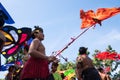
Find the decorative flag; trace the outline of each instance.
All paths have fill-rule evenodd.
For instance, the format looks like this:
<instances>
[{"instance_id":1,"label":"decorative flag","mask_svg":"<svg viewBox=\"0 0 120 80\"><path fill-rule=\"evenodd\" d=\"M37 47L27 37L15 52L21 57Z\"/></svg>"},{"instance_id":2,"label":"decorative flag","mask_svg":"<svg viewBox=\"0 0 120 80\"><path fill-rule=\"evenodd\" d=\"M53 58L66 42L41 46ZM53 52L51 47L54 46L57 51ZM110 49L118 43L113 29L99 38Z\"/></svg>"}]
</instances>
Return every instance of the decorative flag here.
<instances>
[{"instance_id":1,"label":"decorative flag","mask_svg":"<svg viewBox=\"0 0 120 80\"><path fill-rule=\"evenodd\" d=\"M95 57L96 58L100 59L101 60L106 60L108 55L109 55L109 52L100 52L96 54Z\"/></svg>"},{"instance_id":2,"label":"decorative flag","mask_svg":"<svg viewBox=\"0 0 120 80\"><path fill-rule=\"evenodd\" d=\"M116 55L118 56L118 59L120 59L120 54Z\"/></svg>"},{"instance_id":3,"label":"decorative flag","mask_svg":"<svg viewBox=\"0 0 120 80\"><path fill-rule=\"evenodd\" d=\"M10 66L15 65L12 63L7 63L9 64L0 65L1 69L0 67L0 71L7 71Z\"/></svg>"},{"instance_id":4,"label":"decorative flag","mask_svg":"<svg viewBox=\"0 0 120 80\"><path fill-rule=\"evenodd\" d=\"M114 8L116 7L112 8L101 8L97 9L96 14L93 10L89 10L86 12L83 11L85 10L80 10L80 17L82 20L81 29L88 28L96 25L97 23L101 25L99 26L103 25L101 23L102 21L111 17L115 15L120 13L120 7L118 8Z\"/></svg>"},{"instance_id":5,"label":"decorative flag","mask_svg":"<svg viewBox=\"0 0 120 80\"><path fill-rule=\"evenodd\" d=\"M20 28L18 29L12 26L4 26L0 31L1 32L3 33L6 38L6 41L1 53L5 58L7 58L17 53L20 47L24 45L25 42L31 38L31 35L32 29L27 27Z\"/></svg>"},{"instance_id":6,"label":"decorative flag","mask_svg":"<svg viewBox=\"0 0 120 80\"><path fill-rule=\"evenodd\" d=\"M16 23L14 21L9 14L2 4L0 2L0 18L4 18L2 19L6 22L4 23L11 24Z\"/></svg>"},{"instance_id":7,"label":"decorative flag","mask_svg":"<svg viewBox=\"0 0 120 80\"><path fill-rule=\"evenodd\" d=\"M111 53L106 51L104 52L100 52L94 56L96 57L94 58L97 58L101 60L107 60L105 59L114 60L120 60L119 56L120 55L115 52L111 52Z\"/></svg>"}]
</instances>

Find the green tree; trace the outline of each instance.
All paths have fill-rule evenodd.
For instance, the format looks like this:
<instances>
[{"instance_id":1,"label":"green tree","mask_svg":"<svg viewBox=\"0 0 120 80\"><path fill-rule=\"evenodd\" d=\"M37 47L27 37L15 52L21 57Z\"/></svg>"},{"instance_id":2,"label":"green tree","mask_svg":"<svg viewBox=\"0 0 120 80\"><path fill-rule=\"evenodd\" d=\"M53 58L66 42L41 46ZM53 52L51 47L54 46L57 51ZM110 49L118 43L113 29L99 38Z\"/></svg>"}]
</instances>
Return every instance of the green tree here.
<instances>
[{"instance_id":1,"label":"green tree","mask_svg":"<svg viewBox=\"0 0 120 80\"><path fill-rule=\"evenodd\" d=\"M59 64L59 68L57 69L62 70L67 70L73 68L71 69L75 69L76 66L75 63L71 62L67 62L65 63L61 63Z\"/></svg>"}]
</instances>

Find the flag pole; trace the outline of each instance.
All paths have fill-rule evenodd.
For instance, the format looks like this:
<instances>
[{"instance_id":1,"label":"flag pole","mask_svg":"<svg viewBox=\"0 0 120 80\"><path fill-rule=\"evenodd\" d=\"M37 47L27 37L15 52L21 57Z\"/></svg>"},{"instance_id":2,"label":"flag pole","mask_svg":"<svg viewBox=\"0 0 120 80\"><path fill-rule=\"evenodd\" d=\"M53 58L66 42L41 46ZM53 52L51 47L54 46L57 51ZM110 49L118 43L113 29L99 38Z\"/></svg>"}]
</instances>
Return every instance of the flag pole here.
<instances>
[{"instance_id":1,"label":"flag pole","mask_svg":"<svg viewBox=\"0 0 120 80\"><path fill-rule=\"evenodd\" d=\"M64 48L58 51L59 52L55 54L56 57L61 54L64 50L68 48L68 46L69 46L77 39L89 29L90 27L86 29L82 32L76 37L75 38L71 38L72 41L67 44Z\"/></svg>"}]
</instances>

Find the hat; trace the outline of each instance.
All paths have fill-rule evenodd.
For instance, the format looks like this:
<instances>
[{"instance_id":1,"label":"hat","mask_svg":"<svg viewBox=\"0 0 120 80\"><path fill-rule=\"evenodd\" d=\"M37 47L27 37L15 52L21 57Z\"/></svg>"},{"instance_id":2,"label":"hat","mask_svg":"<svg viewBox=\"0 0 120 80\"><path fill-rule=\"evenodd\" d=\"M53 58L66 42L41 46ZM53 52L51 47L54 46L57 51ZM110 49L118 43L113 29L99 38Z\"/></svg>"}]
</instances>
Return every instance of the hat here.
<instances>
[{"instance_id":1,"label":"hat","mask_svg":"<svg viewBox=\"0 0 120 80\"><path fill-rule=\"evenodd\" d=\"M86 54L86 52L88 48L82 47L80 47L79 50L79 54Z\"/></svg>"}]
</instances>

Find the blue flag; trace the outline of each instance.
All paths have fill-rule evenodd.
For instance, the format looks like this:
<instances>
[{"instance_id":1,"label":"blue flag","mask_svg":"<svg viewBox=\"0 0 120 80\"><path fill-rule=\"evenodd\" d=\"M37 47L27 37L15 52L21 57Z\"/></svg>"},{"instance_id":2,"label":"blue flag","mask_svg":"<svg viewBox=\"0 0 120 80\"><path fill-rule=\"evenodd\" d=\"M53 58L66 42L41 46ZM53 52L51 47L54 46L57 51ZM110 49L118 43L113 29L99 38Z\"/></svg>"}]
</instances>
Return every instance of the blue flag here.
<instances>
[{"instance_id":1,"label":"blue flag","mask_svg":"<svg viewBox=\"0 0 120 80\"><path fill-rule=\"evenodd\" d=\"M16 23L14 21L9 14L2 4L0 2L0 15L3 19L5 22L5 23L10 24Z\"/></svg>"}]
</instances>

